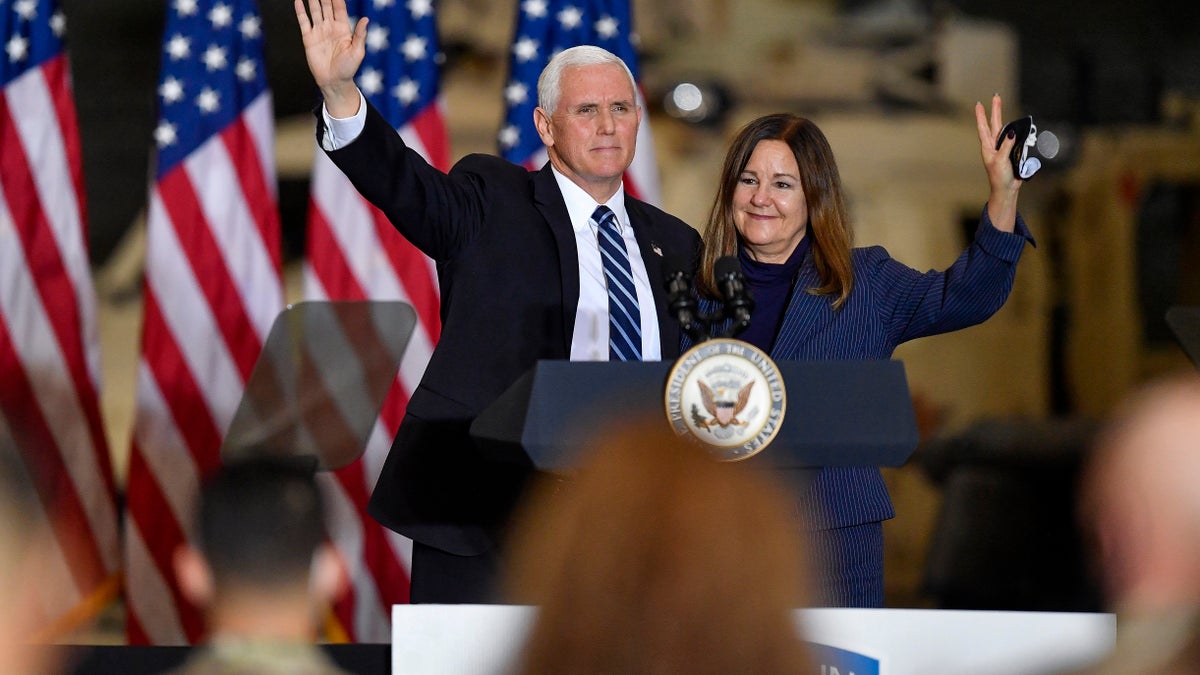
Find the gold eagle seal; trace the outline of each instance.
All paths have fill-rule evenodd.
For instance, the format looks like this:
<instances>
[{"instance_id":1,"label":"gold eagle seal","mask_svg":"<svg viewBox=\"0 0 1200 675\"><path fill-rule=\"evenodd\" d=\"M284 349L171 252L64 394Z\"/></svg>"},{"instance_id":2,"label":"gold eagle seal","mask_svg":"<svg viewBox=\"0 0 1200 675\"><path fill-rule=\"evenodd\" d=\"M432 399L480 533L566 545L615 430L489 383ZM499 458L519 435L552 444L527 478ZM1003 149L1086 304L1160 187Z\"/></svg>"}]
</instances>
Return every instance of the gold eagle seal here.
<instances>
[{"instance_id":1,"label":"gold eagle seal","mask_svg":"<svg viewBox=\"0 0 1200 675\"><path fill-rule=\"evenodd\" d=\"M712 339L700 343L679 357L668 376L665 392L665 410L668 421L677 434L690 436L708 448L715 458L724 461L737 461L753 456L769 444L780 429L786 407L786 392L778 369L769 356L749 343L733 339Z\"/></svg>"}]
</instances>

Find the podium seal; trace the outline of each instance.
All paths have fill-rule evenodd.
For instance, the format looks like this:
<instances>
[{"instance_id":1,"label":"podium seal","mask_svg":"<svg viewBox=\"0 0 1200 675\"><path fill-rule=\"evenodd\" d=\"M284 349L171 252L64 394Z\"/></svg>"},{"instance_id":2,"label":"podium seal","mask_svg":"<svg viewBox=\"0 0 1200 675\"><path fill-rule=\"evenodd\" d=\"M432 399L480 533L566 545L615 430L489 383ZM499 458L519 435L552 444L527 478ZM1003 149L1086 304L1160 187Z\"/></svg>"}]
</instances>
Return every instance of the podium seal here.
<instances>
[{"instance_id":1,"label":"podium seal","mask_svg":"<svg viewBox=\"0 0 1200 675\"><path fill-rule=\"evenodd\" d=\"M786 392L776 364L760 349L744 341L723 338L704 341L690 349L678 359L669 374L665 391L665 410L668 421L677 434L690 436L708 448L713 457L722 461L739 461L757 454L773 440L781 426L786 406Z\"/></svg>"}]
</instances>

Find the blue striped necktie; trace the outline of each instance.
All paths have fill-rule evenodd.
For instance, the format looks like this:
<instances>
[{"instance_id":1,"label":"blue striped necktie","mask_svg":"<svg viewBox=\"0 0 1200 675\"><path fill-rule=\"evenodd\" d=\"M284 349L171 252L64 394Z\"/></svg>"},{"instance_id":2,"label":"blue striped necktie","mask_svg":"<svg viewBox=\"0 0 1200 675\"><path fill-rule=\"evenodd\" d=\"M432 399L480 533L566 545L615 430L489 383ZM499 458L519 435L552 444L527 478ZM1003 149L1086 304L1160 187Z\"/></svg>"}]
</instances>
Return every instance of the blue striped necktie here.
<instances>
[{"instance_id":1,"label":"blue striped necktie","mask_svg":"<svg viewBox=\"0 0 1200 675\"><path fill-rule=\"evenodd\" d=\"M641 361L641 336L640 313L627 250L623 239L617 229L615 214L608 207L601 205L596 208L591 217L592 222L597 226L599 248L601 253L609 300L609 360L614 361Z\"/></svg>"}]
</instances>

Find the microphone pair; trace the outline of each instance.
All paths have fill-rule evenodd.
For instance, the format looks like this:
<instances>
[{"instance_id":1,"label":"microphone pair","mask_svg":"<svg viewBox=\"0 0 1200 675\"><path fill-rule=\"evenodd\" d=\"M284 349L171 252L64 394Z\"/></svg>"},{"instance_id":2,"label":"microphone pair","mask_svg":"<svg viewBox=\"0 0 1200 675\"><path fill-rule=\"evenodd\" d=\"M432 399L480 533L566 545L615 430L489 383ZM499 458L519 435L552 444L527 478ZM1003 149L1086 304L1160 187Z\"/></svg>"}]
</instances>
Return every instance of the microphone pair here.
<instances>
[{"instance_id":1,"label":"microphone pair","mask_svg":"<svg viewBox=\"0 0 1200 675\"><path fill-rule=\"evenodd\" d=\"M732 319L722 337L731 337L749 326L754 303L747 289L739 261L733 256L726 256L719 259L714 266L714 273L717 289L725 300L722 309L710 315L703 314L699 311L690 276L685 270L687 266L680 260L667 260L664 277L668 296L668 309L679 322L682 330L697 343L708 338L711 326L728 318Z\"/></svg>"}]
</instances>

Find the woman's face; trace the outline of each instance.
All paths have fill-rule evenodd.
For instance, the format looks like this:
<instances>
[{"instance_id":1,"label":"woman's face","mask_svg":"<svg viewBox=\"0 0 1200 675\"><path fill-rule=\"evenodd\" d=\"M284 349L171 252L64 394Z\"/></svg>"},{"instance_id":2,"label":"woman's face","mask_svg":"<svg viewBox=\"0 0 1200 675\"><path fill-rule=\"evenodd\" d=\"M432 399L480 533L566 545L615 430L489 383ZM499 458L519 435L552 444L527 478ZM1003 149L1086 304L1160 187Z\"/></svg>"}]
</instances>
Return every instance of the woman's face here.
<instances>
[{"instance_id":1,"label":"woman's face","mask_svg":"<svg viewBox=\"0 0 1200 675\"><path fill-rule=\"evenodd\" d=\"M799 168L790 147L781 140L763 140L757 144L745 168L739 176L733 195L733 215L734 223L751 258L761 262L784 263L805 235L808 221L808 208L800 180Z\"/></svg>"}]
</instances>

